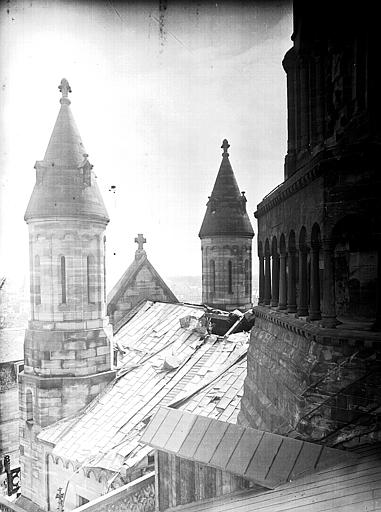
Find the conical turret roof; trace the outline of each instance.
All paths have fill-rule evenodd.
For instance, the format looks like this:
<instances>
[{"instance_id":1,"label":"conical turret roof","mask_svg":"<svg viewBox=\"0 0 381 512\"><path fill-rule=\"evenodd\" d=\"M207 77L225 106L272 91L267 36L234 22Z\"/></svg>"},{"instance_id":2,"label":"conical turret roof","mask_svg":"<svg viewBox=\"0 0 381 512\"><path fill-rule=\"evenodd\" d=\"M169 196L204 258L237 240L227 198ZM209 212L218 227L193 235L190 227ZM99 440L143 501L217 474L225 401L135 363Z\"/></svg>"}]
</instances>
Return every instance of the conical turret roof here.
<instances>
[{"instance_id":1,"label":"conical turret roof","mask_svg":"<svg viewBox=\"0 0 381 512\"><path fill-rule=\"evenodd\" d=\"M60 101L61 107L43 160L36 162L36 183L33 191L24 217L27 222L35 218L78 217L91 218L108 222L108 215L98 188L94 174L74 119L70 107L70 102L68 95L71 89L66 79L62 79L59 88L62 94Z\"/></svg>"},{"instance_id":2,"label":"conical turret roof","mask_svg":"<svg viewBox=\"0 0 381 512\"><path fill-rule=\"evenodd\" d=\"M212 193L207 204L207 208L199 234L200 238L211 236L224 235L237 235L252 238L254 234L251 223L246 211L246 200L244 192L240 192L234 173L229 160L229 154L227 150L230 146L225 138L222 145L223 151L222 160Z\"/></svg>"}]
</instances>

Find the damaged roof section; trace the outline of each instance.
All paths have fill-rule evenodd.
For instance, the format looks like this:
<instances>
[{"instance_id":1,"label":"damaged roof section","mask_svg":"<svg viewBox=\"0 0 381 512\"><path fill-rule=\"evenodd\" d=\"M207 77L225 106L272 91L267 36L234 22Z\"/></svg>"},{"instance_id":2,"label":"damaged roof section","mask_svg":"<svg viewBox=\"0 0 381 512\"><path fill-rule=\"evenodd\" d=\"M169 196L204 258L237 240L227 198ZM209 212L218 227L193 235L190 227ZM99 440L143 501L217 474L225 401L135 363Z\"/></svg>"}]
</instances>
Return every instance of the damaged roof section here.
<instances>
[{"instance_id":1,"label":"damaged roof section","mask_svg":"<svg viewBox=\"0 0 381 512\"><path fill-rule=\"evenodd\" d=\"M115 337L120 356L121 366L114 381L75 419L57 423L41 431L38 438L54 446L53 453L88 467L99 467L114 471L127 471L137 465L152 451L150 447L141 443L140 438L147 424L159 406L169 406L185 410L195 411L206 416L232 421L236 420L246 372L246 357L248 345L248 333L242 332L221 337L211 333L210 318L207 307L147 301ZM231 325L235 324L238 318L231 318Z\"/></svg>"}]
</instances>

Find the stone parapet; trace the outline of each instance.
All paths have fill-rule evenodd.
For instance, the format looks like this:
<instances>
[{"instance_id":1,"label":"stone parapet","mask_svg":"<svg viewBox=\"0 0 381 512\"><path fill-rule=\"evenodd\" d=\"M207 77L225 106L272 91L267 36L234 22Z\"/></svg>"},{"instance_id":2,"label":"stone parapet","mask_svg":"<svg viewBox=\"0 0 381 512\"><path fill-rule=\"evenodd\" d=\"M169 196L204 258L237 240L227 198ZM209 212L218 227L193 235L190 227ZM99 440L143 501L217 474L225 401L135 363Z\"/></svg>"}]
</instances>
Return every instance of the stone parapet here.
<instances>
[{"instance_id":1,"label":"stone parapet","mask_svg":"<svg viewBox=\"0 0 381 512\"><path fill-rule=\"evenodd\" d=\"M138 479L87 503L74 509L73 512L121 512L127 510L132 510L136 512L153 512L155 509L155 477L154 473L150 473Z\"/></svg>"}]
</instances>

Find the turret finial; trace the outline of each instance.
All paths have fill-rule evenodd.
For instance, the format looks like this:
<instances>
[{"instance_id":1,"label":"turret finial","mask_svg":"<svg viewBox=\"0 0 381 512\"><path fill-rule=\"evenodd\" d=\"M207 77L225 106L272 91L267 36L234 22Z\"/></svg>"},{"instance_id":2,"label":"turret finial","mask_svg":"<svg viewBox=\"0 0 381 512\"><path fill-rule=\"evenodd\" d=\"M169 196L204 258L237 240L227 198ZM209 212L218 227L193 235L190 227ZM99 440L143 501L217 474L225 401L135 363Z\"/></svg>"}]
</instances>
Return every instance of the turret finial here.
<instances>
[{"instance_id":1,"label":"turret finial","mask_svg":"<svg viewBox=\"0 0 381 512\"><path fill-rule=\"evenodd\" d=\"M71 103L68 97L68 93L71 93L72 91L68 81L66 78L63 78L58 88L62 94L60 101L61 104L69 104Z\"/></svg>"},{"instance_id":2,"label":"turret finial","mask_svg":"<svg viewBox=\"0 0 381 512\"><path fill-rule=\"evenodd\" d=\"M227 151L230 146L227 140L228 139L224 139L221 147L223 150L223 156L229 156L229 153Z\"/></svg>"}]
</instances>

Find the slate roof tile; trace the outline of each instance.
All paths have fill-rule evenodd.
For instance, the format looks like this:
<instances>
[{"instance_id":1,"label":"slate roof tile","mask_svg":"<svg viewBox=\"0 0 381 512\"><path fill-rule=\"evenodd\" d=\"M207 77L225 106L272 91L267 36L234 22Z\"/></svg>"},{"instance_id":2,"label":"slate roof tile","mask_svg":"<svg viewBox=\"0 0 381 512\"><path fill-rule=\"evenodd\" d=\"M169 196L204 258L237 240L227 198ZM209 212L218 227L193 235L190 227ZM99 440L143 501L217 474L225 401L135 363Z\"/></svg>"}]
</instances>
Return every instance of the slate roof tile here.
<instances>
[{"instance_id":1,"label":"slate roof tile","mask_svg":"<svg viewBox=\"0 0 381 512\"><path fill-rule=\"evenodd\" d=\"M235 335L234 343L210 337L203 339L200 334L180 326L180 319L190 314L198 320L205 314L205 309L181 304L151 303L147 302L115 336L121 347L126 343L130 347L125 356L125 366L105 391L84 410L82 415L74 419L69 429L57 428L57 424L42 430L38 437L43 440L52 439L55 446L53 453L82 464L89 464L90 459L100 467L118 471L123 464L126 469L140 462L151 449L140 442L140 437L149 419L161 405L172 405L185 411L197 409L200 414L219 419L224 410L217 407L218 403L211 401L210 394L215 390L223 396L230 388L230 381L242 387L246 371L247 334ZM163 363L169 355L179 357L180 365L172 370L163 370ZM228 414L235 422L239 409L239 400L234 395L229 401L232 412ZM152 338L151 333L153 326L162 336L154 338L154 346L150 348ZM122 372L134 365L126 374ZM225 392L220 391L223 384ZM161 327L161 320L166 327ZM230 351L231 344L235 350Z\"/></svg>"}]
</instances>

